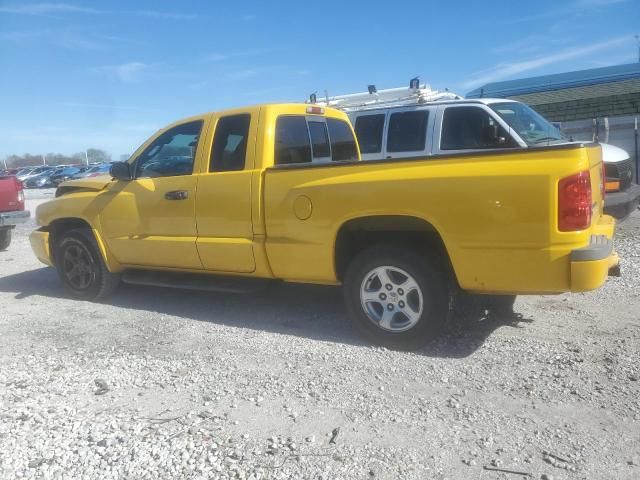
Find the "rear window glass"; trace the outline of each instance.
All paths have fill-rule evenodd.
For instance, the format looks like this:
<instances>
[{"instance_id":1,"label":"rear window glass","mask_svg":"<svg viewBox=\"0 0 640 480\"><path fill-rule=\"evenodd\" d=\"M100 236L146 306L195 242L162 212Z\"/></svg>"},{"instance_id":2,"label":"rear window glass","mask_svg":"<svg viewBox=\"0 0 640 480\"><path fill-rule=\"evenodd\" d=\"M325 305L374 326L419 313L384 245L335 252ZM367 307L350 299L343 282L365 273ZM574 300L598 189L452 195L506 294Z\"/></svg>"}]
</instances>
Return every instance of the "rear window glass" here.
<instances>
[{"instance_id":1,"label":"rear window glass","mask_svg":"<svg viewBox=\"0 0 640 480\"><path fill-rule=\"evenodd\" d=\"M210 172L233 171L244 170L247 145L247 140L251 118L249 114L241 114L220 118L217 124L213 142L213 146L210 164Z\"/></svg>"},{"instance_id":2,"label":"rear window glass","mask_svg":"<svg viewBox=\"0 0 640 480\"><path fill-rule=\"evenodd\" d=\"M351 129L348 123L344 121L332 118L327 118L326 121L329 133L331 145L332 161L346 161L357 160L358 157L355 139Z\"/></svg>"},{"instance_id":3,"label":"rear window glass","mask_svg":"<svg viewBox=\"0 0 640 480\"><path fill-rule=\"evenodd\" d=\"M373 115L362 115L357 118L355 124L355 132L359 143L360 149L362 154L376 153L380 153L382 149L382 140L385 117L385 114L377 114Z\"/></svg>"},{"instance_id":4,"label":"rear window glass","mask_svg":"<svg viewBox=\"0 0 640 480\"><path fill-rule=\"evenodd\" d=\"M327 134L327 130L324 122L312 121L308 122L309 131L311 139L313 155L314 158L321 158L330 156L329 142Z\"/></svg>"},{"instance_id":5,"label":"rear window glass","mask_svg":"<svg viewBox=\"0 0 640 480\"><path fill-rule=\"evenodd\" d=\"M424 110L418 111L399 112L391 114L389 122L389 128L387 144L387 152L400 152L421 151L425 150L426 144L426 133L428 118L428 111Z\"/></svg>"},{"instance_id":6,"label":"rear window glass","mask_svg":"<svg viewBox=\"0 0 640 480\"><path fill-rule=\"evenodd\" d=\"M275 143L275 165L289 164L307 163L312 161L310 140L305 116L283 116L279 117L276 124Z\"/></svg>"}]
</instances>

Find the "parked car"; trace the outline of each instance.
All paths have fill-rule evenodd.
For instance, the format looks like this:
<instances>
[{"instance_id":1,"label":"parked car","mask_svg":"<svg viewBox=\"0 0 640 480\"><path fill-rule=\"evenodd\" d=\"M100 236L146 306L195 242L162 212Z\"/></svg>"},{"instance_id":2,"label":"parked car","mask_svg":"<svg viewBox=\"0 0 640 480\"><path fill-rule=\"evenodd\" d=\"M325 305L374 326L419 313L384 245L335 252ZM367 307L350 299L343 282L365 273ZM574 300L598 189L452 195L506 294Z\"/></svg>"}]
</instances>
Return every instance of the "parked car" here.
<instances>
[{"instance_id":1,"label":"parked car","mask_svg":"<svg viewBox=\"0 0 640 480\"><path fill-rule=\"evenodd\" d=\"M12 230L17 224L25 222L30 217L29 212L24 210L24 195L22 183L13 175L11 176L0 176L0 251L7 249L11 242Z\"/></svg>"},{"instance_id":2,"label":"parked car","mask_svg":"<svg viewBox=\"0 0 640 480\"><path fill-rule=\"evenodd\" d=\"M39 167L31 168L26 172L18 175L18 179L24 182L26 180L34 176L42 174L42 173L51 172L57 168L54 166L41 166Z\"/></svg>"},{"instance_id":3,"label":"parked car","mask_svg":"<svg viewBox=\"0 0 640 480\"><path fill-rule=\"evenodd\" d=\"M601 144L603 149L603 159L606 159L604 164L605 172L605 205L604 212L610 215L621 221L627 218L631 213L637 209L640 202L640 186L634 182L634 174L635 170L633 162L629 155L624 149L608 144Z\"/></svg>"},{"instance_id":4,"label":"parked car","mask_svg":"<svg viewBox=\"0 0 640 480\"><path fill-rule=\"evenodd\" d=\"M393 152L415 152L410 158L363 162L346 113L315 105L263 105L200 115L172 124L149 139L127 162L113 162L109 176L70 180L57 188L56 198L37 207L38 229L31 234L31 244L37 259L56 267L67 290L78 299L100 299L113 292L121 281L137 284L232 291L247 290L272 280L337 285L342 284L349 317L366 337L387 347L416 348L435 336L444 323L458 292L501 294L579 292L599 288L619 264L613 248L614 220L603 213L602 151L600 145L559 143L526 137L530 145L509 124L487 100L474 100L450 110L447 102L427 106L425 123L439 126L426 135L424 147L403 131L396 131L394 122L408 120L404 115L392 118ZM541 118L537 127L547 132L550 126ZM530 111L514 108L516 116Z\"/></svg>"},{"instance_id":5,"label":"parked car","mask_svg":"<svg viewBox=\"0 0 640 480\"><path fill-rule=\"evenodd\" d=\"M52 186L57 186L61 183L72 178L75 175L82 172L84 169L77 167L65 167L50 176L50 179Z\"/></svg>"},{"instance_id":6,"label":"parked car","mask_svg":"<svg viewBox=\"0 0 640 480\"><path fill-rule=\"evenodd\" d=\"M87 169L76 174L71 177L72 179L76 179L89 177L93 177L101 175L105 175L109 173L111 165L109 162L104 164L94 165L89 167Z\"/></svg>"},{"instance_id":7,"label":"parked car","mask_svg":"<svg viewBox=\"0 0 640 480\"><path fill-rule=\"evenodd\" d=\"M28 189L35 188L51 188L56 186L51 179L53 175L58 173L63 169L54 167L35 175L31 175L23 180L24 187Z\"/></svg>"}]
</instances>

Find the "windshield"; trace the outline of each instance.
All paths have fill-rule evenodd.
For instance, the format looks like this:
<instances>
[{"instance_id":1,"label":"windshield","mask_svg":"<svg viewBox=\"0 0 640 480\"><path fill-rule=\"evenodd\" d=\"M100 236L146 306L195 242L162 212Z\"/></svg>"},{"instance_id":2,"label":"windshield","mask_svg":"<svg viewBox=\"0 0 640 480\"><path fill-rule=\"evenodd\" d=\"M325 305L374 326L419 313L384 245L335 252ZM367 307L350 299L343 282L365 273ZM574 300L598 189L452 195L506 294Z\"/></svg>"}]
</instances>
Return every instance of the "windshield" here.
<instances>
[{"instance_id":1,"label":"windshield","mask_svg":"<svg viewBox=\"0 0 640 480\"><path fill-rule=\"evenodd\" d=\"M516 102L504 102L489 105L500 117L508 123L511 128L515 130L528 145L542 145L557 141L565 141L566 139L562 132L534 110L528 106L524 104Z\"/></svg>"}]
</instances>

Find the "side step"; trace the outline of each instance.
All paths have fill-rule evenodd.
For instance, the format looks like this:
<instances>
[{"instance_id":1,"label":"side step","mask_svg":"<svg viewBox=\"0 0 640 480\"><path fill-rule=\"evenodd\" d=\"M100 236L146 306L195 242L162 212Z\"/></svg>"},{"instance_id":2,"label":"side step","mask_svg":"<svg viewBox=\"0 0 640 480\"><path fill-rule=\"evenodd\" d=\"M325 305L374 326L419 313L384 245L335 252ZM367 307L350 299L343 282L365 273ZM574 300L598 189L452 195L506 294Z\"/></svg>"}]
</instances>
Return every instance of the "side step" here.
<instances>
[{"instance_id":1,"label":"side step","mask_svg":"<svg viewBox=\"0 0 640 480\"><path fill-rule=\"evenodd\" d=\"M122 280L126 283L131 284L173 288L206 291L212 291L232 293L249 293L264 289L269 286L277 282L277 280L237 277L203 274L159 271L143 270L126 270L123 275Z\"/></svg>"}]
</instances>

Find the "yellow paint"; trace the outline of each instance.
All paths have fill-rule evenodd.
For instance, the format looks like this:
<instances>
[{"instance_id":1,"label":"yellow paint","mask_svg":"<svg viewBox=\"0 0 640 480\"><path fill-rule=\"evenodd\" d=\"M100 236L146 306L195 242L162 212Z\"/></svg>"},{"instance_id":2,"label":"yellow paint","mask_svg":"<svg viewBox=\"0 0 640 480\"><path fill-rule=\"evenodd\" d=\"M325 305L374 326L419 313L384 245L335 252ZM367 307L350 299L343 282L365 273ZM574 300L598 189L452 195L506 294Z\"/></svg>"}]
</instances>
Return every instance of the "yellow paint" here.
<instances>
[{"instance_id":1,"label":"yellow paint","mask_svg":"<svg viewBox=\"0 0 640 480\"><path fill-rule=\"evenodd\" d=\"M41 226L65 217L82 218L101 234L107 264L114 272L132 266L171 270L198 271L276 278L297 282L337 284L334 256L336 238L343 224L357 218L385 215L413 217L431 225L441 236L462 289L480 293L546 293L588 290L600 286L614 257L596 262L570 262L570 252L588 245L591 234L613 236L615 221L602 213L600 146L559 149L530 149L492 155L432 157L425 161L361 162L338 166L330 164L308 168L273 168L275 123L278 115L306 114L306 105L289 104L252 107L203 115L176 123L202 119L205 123L192 175L120 182L94 178L91 192L70 193L40 206L36 215ZM215 126L221 116L248 112L252 117L245 170L236 172L208 172ZM559 232L557 225L557 181L585 169L591 172L593 199L593 225L582 232ZM168 202L162 198L167 190L188 190L190 201ZM323 115L347 121L344 113L327 107ZM132 160L153 140L154 136L133 155ZM73 186L86 186L80 179Z\"/></svg>"},{"instance_id":2,"label":"yellow paint","mask_svg":"<svg viewBox=\"0 0 640 480\"><path fill-rule=\"evenodd\" d=\"M49 232L36 230L30 234L30 241L31 247L36 257L39 260L46 265L53 266L49 245Z\"/></svg>"}]
</instances>

